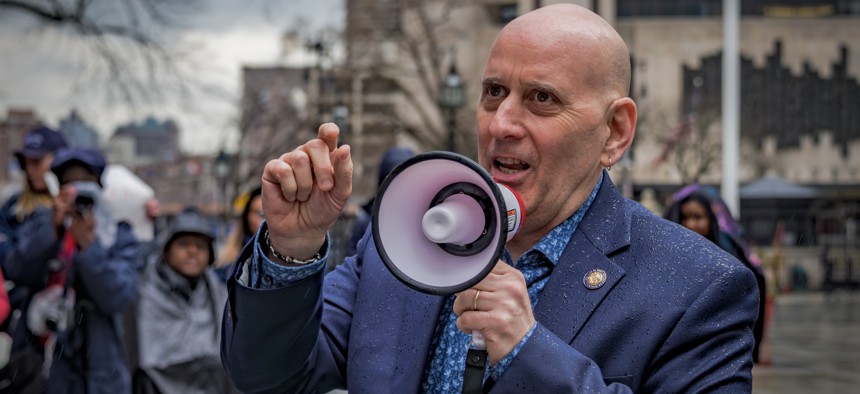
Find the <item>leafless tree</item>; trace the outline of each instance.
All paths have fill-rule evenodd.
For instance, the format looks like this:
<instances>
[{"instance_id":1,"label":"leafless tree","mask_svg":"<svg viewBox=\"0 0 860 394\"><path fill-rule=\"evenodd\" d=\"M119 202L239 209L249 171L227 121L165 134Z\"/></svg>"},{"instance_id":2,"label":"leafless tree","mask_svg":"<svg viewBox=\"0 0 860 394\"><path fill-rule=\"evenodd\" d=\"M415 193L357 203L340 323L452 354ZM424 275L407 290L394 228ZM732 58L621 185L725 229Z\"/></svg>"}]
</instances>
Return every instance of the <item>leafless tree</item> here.
<instances>
[{"instance_id":1,"label":"leafless tree","mask_svg":"<svg viewBox=\"0 0 860 394\"><path fill-rule=\"evenodd\" d=\"M243 89L239 127L241 138L237 179L241 189L246 189L251 185L259 182L259 177L266 162L294 148L313 136L306 92L307 86L304 82L306 69L273 66L257 68L246 67L243 71Z\"/></svg>"},{"instance_id":2,"label":"leafless tree","mask_svg":"<svg viewBox=\"0 0 860 394\"><path fill-rule=\"evenodd\" d=\"M86 86L103 85L112 101L120 100L128 104L162 102L169 97L187 98L192 86L208 88L199 84L191 71L190 55L174 45L172 33L178 32L184 27L181 21L200 11L201 3L196 0L0 0L0 12L8 20L15 18L17 23L34 22L37 26L67 32L87 48L93 56L81 59L86 65L87 75L80 76Z\"/></svg>"},{"instance_id":3,"label":"leafless tree","mask_svg":"<svg viewBox=\"0 0 860 394\"><path fill-rule=\"evenodd\" d=\"M349 27L345 33L350 47L349 67L354 74L364 73L370 78L380 78L388 81L394 87L389 94L401 97L409 104L395 108L396 116L392 120L421 144L427 147L440 148L445 146L446 125L444 121L444 115L438 105L440 82L447 74L458 32L450 20L459 7L464 7L462 2L451 0L422 1L418 0L402 0L385 3L395 6L396 10L377 10L384 14L389 11L388 17L397 19L386 26L359 24ZM390 59L392 51L396 52L396 61Z\"/></svg>"},{"instance_id":4,"label":"leafless tree","mask_svg":"<svg viewBox=\"0 0 860 394\"><path fill-rule=\"evenodd\" d=\"M714 110L707 110L687 115L677 122L662 139L663 150L656 163L666 162L675 167L681 177L684 184L699 183L703 177L713 172L718 164L721 153L721 144L720 135L712 129L719 119L719 112Z\"/></svg>"}]
</instances>

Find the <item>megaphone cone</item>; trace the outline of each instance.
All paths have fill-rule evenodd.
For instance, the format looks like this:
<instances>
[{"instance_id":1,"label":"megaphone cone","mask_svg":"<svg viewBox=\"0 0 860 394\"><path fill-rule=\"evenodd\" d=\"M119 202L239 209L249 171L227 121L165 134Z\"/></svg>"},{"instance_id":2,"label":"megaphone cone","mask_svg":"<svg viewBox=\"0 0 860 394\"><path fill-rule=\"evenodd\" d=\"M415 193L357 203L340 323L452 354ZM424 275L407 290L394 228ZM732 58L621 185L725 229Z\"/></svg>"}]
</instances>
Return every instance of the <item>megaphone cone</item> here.
<instances>
[{"instance_id":1,"label":"megaphone cone","mask_svg":"<svg viewBox=\"0 0 860 394\"><path fill-rule=\"evenodd\" d=\"M373 207L372 230L375 244L384 263L394 276L412 288L426 293L444 295L456 293L474 286L488 274L502 254L506 241L518 231L524 219L524 212L521 201L510 188L495 183L489 174L475 162L461 155L448 152L431 152L413 157L396 167L382 183Z\"/></svg>"}]
</instances>

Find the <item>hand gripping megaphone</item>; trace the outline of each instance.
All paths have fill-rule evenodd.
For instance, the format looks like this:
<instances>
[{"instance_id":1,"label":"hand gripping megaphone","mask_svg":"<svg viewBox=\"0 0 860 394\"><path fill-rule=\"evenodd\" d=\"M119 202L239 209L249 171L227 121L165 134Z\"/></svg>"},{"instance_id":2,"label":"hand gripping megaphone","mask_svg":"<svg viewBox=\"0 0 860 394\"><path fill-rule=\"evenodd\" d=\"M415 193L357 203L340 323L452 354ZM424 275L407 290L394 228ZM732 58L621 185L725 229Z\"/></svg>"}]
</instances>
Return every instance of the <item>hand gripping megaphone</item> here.
<instances>
[{"instance_id":1,"label":"hand gripping megaphone","mask_svg":"<svg viewBox=\"0 0 860 394\"><path fill-rule=\"evenodd\" d=\"M449 295L468 289L482 280L492 269L504 251L505 243L518 232L524 220L524 209L521 201L514 191L505 185L497 184L487 172L476 163L465 156L448 152L431 152L412 157L395 168L383 182L377 194L372 213L372 230L375 244L385 265L397 279L414 289L428 294Z\"/></svg>"}]
</instances>

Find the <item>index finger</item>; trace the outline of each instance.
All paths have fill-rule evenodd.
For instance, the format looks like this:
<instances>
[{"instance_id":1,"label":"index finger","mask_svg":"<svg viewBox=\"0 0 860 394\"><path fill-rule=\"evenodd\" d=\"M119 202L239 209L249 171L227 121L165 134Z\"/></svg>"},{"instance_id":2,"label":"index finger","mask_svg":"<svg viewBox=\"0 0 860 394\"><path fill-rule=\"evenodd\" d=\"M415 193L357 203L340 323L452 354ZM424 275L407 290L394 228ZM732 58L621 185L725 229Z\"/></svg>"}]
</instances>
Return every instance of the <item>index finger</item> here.
<instances>
[{"instance_id":1,"label":"index finger","mask_svg":"<svg viewBox=\"0 0 860 394\"><path fill-rule=\"evenodd\" d=\"M337 141L339 133L339 129L337 125L333 123L324 123L319 127L318 132L318 139L324 141L328 147L330 152L334 151L337 147Z\"/></svg>"}]
</instances>

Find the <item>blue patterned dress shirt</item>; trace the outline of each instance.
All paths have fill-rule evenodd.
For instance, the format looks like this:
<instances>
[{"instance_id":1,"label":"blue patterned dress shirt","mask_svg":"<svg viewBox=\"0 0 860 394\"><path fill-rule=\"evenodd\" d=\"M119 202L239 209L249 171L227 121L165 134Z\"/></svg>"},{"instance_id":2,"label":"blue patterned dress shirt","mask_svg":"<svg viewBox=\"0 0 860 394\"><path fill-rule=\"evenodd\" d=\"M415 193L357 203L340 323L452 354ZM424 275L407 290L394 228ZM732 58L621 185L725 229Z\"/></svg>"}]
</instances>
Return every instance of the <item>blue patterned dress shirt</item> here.
<instances>
[{"instance_id":1,"label":"blue patterned dress shirt","mask_svg":"<svg viewBox=\"0 0 860 394\"><path fill-rule=\"evenodd\" d=\"M461 393L465 366L465 358L471 342L471 335L463 333L456 326L457 317L453 310L453 302L456 296L452 295L446 300L441 313L432 345L433 350L423 386L423 391L427 393ZM583 205L570 217L552 230L517 260L515 267L521 271L526 282L532 309L536 307L539 296L571 237L595 198L603 179L602 173L600 179ZM485 378L490 377L497 381L508 368L534 331L536 324L527 333L518 345L507 355L496 364L488 368ZM507 250L502 254L505 261L511 265L511 257Z\"/></svg>"},{"instance_id":2,"label":"blue patterned dress shirt","mask_svg":"<svg viewBox=\"0 0 860 394\"><path fill-rule=\"evenodd\" d=\"M454 294L446 299L442 309L432 344L433 349L422 388L426 393L461 393L465 366L465 357L470 345L471 336L460 331L456 326L457 317L453 311ZM535 309L541 292L571 237L595 198L603 180L603 173L585 203L569 218L552 230L533 247L520 257L514 266L521 271L525 279L532 308ZM327 238L321 260L299 267L289 267L275 263L268 259L260 239L263 232L267 226L263 224L255 237L254 256L259 265L250 264L251 258L245 265L248 270L247 282L243 281L249 287L265 289L284 287L316 273L325 268L329 250ZM527 333L520 343L507 355L495 365L488 367L485 378L491 377L497 381L510 365L533 333L536 324ZM511 265L510 255L506 249L502 258Z\"/></svg>"}]
</instances>

